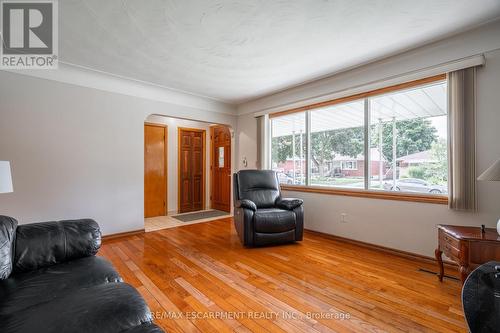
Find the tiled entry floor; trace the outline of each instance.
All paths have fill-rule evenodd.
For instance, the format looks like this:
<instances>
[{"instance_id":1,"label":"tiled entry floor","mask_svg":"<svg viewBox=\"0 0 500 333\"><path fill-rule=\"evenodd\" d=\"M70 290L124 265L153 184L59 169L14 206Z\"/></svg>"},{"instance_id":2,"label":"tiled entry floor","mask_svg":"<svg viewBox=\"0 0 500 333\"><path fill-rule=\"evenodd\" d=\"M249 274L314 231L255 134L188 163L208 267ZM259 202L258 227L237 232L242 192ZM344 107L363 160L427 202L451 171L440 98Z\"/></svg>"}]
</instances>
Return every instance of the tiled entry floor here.
<instances>
[{"instance_id":1,"label":"tiled entry floor","mask_svg":"<svg viewBox=\"0 0 500 333\"><path fill-rule=\"evenodd\" d=\"M174 218L171 216L162 216L147 218L145 218L145 231L147 232L176 227L181 226L211 221L223 218L231 217L232 216L229 212L226 216L219 216L187 222L183 222ZM191 214L194 212L189 212L187 214ZM180 215L179 213L174 215Z\"/></svg>"}]
</instances>

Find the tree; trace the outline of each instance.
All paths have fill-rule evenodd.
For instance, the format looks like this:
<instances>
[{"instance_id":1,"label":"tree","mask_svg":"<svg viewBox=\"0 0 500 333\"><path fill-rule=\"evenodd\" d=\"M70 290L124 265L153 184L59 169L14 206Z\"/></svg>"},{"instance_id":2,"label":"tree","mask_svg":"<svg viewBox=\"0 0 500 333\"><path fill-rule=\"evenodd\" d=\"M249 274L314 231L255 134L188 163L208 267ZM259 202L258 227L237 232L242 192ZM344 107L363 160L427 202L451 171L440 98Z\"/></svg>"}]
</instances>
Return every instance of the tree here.
<instances>
[{"instance_id":1,"label":"tree","mask_svg":"<svg viewBox=\"0 0 500 333\"><path fill-rule=\"evenodd\" d=\"M289 158L293 158L293 152L292 154L293 146L293 135L288 135L284 136L276 137L272 138L271 147L272 161L277 162L285 162ZM301 140L300 138L301 134L295 134L295 157L301 157L300 148L300 144ZM306 152L306 139L305 134L302 134L302 156L305 156Z\"/></svg>"},{"instance_id":2,"label":"tree","mask_svg":"<svg viewBox=\"0 0 500 333\"><path fill-rule=\"evenodd\" d=\"M327 161L331 161L338 155L349 156L355 158L361 153L363 152L364 142L363 135L364 137L363 128L348 128L312 133L311 136L311 158L313 162L319 170L320 176L323 176L324 171L324 167Z\"/></svg>"},{"instance_id":3,"label":"tree","mask_svg":"<svg viewBox=\"0 0 500 333\"><path fill-rule=\"evenodd\" d=\"M324 168L327 162L332 161L338 154L355 158L364 151L364 127L357 127L355 128L347 128L311 133L311 159L315 166L318 167L320 175L323 176ZM430 149L433 143L437 141L437 131L429 120L423 119L414 119L410 120L399 121L396 123L397 133L397 158L410 154ZM277 137L272 138L272 160L275 162L284 162L289 158L293 157L292 149L293 149L292 135ZM392 122L387 122L383 124L383 154L390 163L392 160ZM295 134L295 157L306 156L306 139L303 133L302 155L300 151L300 134ZM378 147L379 138L377 125L373 125L371 132L371 142L373 147Z\"/></svg>"},{"instance_id":4,"label":"tree","mask_svg":"<svg viewBox=\"0 0 500 333\"><path fill-rule=\"evenodd\" d=\"M432 176L430 180L434 183L439 184L446 184L448 180L448 165L447 144L446 140L441 138L431 146L431 154L436 163L433 164Z\"/></svg>"},{"instance_id":5,"label":"tree","mask_svg":"<svg viewBox=\"0 0 500 333\"><path fill-rule=\"evenodd\" d=\"M354 157L363 152L364 140L363 128L346 128L336 130L317 132L311 134L311 157L312 161L318 168L322 176L324 167L327 161L331 161L337 154ZM277 137L272 138L272 160L275 162L284 162L288 159L293 157L292 151L293 147L292 135ZM295 156L300 157L300 134L296 134L295 139ZM302 139L303 147L302 156L306 156L306 139L304 134Z\"/></svg>"},{"instance_id":6,"label":"tree","mask_svg":"<svg viewBox=\"0 0 500 333\"><path fill-rule=\"evenodd\" d=\"M432 163L428 163L418 166L411 167L409 170L410 177L415 178L423 179L432 183L433 184L446 185L448 178L448 172L447 149L446 140L440 138L438 141L432 144L431 151Z\"/></svg>"},{"instance_id":7,"label":"tree","mask_svg":"<svg viewBox=\"0 0 500 333\"><path fill-rule=\"evenodd\" d=\"M436 142L438 138L436 128L432 124L430 120L418 118L418 119L405 120L396 122L397 135L396 140L397 141L396 158L419 152L428 150L431 148L432 144ZM383 130L382 151L386 159L390 162L392 162L393 154L393 134L392 122L387 122L382 124ZM373 125L371 132L371 142L373 147L378 147L379 141L378 125Z\"/></svg>"},{"instance_id":8,"label":"tree","mask_svg":"<svg viewBox=\"0 0 500 333\"><path fill-rule=\"evenodd\" d=\"M291 135L287 136L276 137L272 138L271 150L272 156L272 161L278 162L284 162L288 158L292 156L292 136Z\"/></svg>"}]
</instances>

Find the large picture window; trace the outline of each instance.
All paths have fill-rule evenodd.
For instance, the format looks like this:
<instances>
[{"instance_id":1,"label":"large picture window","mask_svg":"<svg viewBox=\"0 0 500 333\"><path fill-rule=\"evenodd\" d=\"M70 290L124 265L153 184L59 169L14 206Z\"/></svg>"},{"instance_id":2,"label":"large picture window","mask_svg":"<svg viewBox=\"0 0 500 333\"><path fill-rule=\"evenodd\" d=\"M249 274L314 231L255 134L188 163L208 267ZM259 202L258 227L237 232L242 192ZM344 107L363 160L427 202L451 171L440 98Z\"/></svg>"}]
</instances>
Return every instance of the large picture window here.
<instances>
[{"instance_id":1,"label":"large picture window","mask_svg":"<svg viewBox=\"0 0 500 333\"><path fill-rule=\"evenodd\" d=\"M326 103L271 118L271 167L279 173L280 183L301 187L342 189L381 193L386 192L412 193L421 196L444 196L448 193L447 118L447 86L443 75L442 76L402 85Z\"/></svg>"},{"instance_id":2,"label":"large picture window","mask_svg":"<svg viewBox=\"0 0 500 333\"><path fill-rule=\"evenodd\" d=\"M364 101L360 100L331 106L315 110L310 112L311 124L311 157L310 161L311 171L310 185L356 188L364 189Z\"/></svg>"},{"instance_id":3,"label":"large picture window","mask_svg":"<svg viewBox=\"0 0 500 333\"><path fill-rule=\"evenodd\" d=\"M370 120L371 138L370 147L377 152L381 152L379 161L372 160L373 170L369 188L373 189L434 194L447 194L448 161L447 156L447 131L446 82L441 82L434 84L403 91L399 91L376 97L370 99Z\"/></svg>"},{"instance_id":4,"label":"large picture window","mask_svg":"<svg viewBox=\"0 0 500 333\"><path fill-rule=\"evenodd\" d=\"M306 134L306 124L305 113L295 113L290 115L280 117L273 120L271 128L271 158L273 169L278 172L279 182L285 184L306 185L306 145L307 141Z\"/></svg>"}]
</instances>

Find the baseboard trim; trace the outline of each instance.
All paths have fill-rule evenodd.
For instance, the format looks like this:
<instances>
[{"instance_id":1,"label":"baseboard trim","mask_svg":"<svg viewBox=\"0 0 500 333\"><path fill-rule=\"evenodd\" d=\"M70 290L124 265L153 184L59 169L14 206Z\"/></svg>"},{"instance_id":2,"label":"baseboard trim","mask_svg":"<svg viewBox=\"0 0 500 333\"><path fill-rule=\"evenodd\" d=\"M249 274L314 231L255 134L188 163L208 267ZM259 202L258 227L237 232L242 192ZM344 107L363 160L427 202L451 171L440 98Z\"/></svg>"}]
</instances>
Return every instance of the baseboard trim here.
<instances>
[{"instance_id":1,"label":"baseboard trim","mask_svg":"<svg viewBox=\"0 0 500 333\"><path fill-rule=\"evenodd\" d=\"M306 234L307 233L319 235L333 240L347 243L378 251L391 254L408 259L434 264L438 264L435 258L406 251L391 248L361 241L339 236L313 230L305 229ZM453 262L443 260L444 265L450 268L457 269L457 264Z\"/></svg>"},{"instance_id":2,"label":"baseboard trim","mask_svg":"<svg viewBox=\"0 0 500 333\"><path fill-rule=\"evenodd\" d=\"M103 236L102 235L102 240L104 241L113 239L125 237L145 233L145 228L141 229L125 232L111 234Z\"/></svg>"}]
</instances>

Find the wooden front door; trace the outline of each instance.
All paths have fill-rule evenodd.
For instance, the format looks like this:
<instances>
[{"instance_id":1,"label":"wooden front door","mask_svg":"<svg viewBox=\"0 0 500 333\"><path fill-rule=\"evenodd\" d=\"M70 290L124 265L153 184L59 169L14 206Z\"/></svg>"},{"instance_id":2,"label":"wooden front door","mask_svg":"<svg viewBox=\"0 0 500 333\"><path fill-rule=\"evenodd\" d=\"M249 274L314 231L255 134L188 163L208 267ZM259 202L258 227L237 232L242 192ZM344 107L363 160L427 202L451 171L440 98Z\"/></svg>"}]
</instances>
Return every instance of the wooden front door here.
<instances>
[{"instance_id":1,"label":"wooden front door","mask_svg":"<svg viewBox=\"0 0 500 333\"><path fill-rule=\"evenodd\" d=\"M179 213L202 210L204 209L205 173L205 130L193 129L179 128L179 178L178 209Z\"/></svg>"},{"instance_id":2,"label":"wooden front door","mask_svg":"<svg viewBox=\"0 0 500 333\"><path fill-rule=\"evenodd\" d=\"M215 126L211 128L212 155L211 164L211 208L224 211L230 212L231 184L231 135L228 126Z\"/></svg>"},{"instance_id":3,"label":"wooden front door","mask_svg":"<svg viewBox=\"0 0 500 333\"><path fill-rule=\"evenodd\" d=\"M144 205L145 217L164 216L167 212L167 164L166 166L167 146L166 142L167 136L167 129L165 125L145 124L144 129L144 161L145 165L144 186Z\"/></svg>"}]
</instances>

